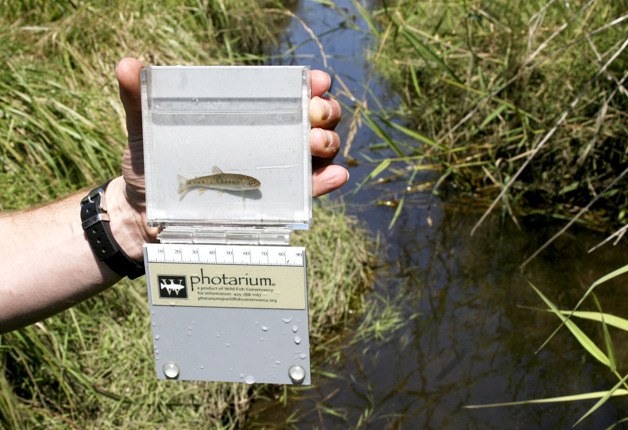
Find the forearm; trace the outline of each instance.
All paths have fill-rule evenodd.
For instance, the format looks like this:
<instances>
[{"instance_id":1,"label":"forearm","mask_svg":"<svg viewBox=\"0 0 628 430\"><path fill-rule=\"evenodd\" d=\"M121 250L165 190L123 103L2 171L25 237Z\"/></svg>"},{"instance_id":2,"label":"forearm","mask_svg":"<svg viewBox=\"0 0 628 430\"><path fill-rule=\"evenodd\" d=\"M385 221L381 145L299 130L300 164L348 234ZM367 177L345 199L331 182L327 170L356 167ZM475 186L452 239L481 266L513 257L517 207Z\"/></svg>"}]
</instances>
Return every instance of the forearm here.
<instances>
[{"instance_id":1,"label":"forearm","mask_svg":"<svg viewBox=\"0 0 628 430\"><path fill-rule=\"evenodd\" d=\"M121 278L110 269L97 260L83 232L80 217L80 201L88 192L84 191L72 195L58 202L26 212L9 214L0 216L0 333L9 331L40 320L70 307L108 288ZM139 260L144 239L141 232L141 218L126 202L123 190L124 182L117 177L107 188L106 197L112 232L116 240L129 256Z\"/></svg>"}]
</instances>

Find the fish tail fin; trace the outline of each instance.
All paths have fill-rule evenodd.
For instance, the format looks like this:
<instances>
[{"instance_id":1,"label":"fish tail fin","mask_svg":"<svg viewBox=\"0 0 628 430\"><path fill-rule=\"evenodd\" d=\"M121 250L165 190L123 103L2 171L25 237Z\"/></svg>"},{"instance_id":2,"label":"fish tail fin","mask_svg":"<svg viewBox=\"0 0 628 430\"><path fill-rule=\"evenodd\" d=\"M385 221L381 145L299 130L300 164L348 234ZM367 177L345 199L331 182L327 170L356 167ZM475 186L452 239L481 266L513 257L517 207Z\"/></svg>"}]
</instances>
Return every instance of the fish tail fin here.
<instances>
[{"instance_id":1,"label":"fish tail fin","mask_svg":"<svg viewBox=\"0 0 628 430\"><path fill-rule=\"evenodd\" d=\"M177 175L178 189L178 194L181 194L186 192L188 188L188 186L187 179L181 175Z\"/></svg>"}]
</instances>

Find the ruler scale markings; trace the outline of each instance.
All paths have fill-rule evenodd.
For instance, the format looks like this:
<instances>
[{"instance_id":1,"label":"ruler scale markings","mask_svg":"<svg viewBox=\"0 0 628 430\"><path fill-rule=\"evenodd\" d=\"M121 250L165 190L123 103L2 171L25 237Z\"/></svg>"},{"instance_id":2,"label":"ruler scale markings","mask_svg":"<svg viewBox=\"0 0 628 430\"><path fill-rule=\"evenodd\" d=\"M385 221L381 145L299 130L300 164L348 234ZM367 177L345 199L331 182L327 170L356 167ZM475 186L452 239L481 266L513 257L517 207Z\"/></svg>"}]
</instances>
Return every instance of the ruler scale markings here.
<instances>
[{"instance_id":1,"label":"ruler scale markings","mask_svg":"<svg viewBox=\"0 0 628 430\"><path fill-rule=\"evenodd\" d=\"M234 264L233 247L223 248L221 247L217 247L216 254L216 260L218 264Z\"/></svg>"},{"instance_id":2,"label":"ruler scale markings","mask_svg":"<svg viewBox=\"0 0 628 430\"><path fill-rule=\"evenodd\" d=\"M182 262L191 263L198 263L199 261L199 251L197 246L193 247L186 247L182 248L181 256L181 260Z\"/></svg>"},{"instance_id":3,"label":"ruler scale markings","mask_svg":"<svg viewBox=\"0 0 628 430\"><path fill-rule=\"evenodd\" d=\"M159 247L150 247L147 254L148 262L152 263L159 262L165 263L208 264L241 265L296 266L304 266L305 254L303 248L297 247L255 246L236 245L232 246L220 246L166 244Z\"/></svg>"},{"instance_id":4,"label":"ruler scale markings","mask_svg":"<svg viewBox=\"0 0 628 430\"><path fill-rule=\"evenodd\" d=\"M261 253L261 251L258 247L254 247L252 248L251 249L251 264L259 265L263 264L267 261L266 260Z\"/></svg>"},{"instance_id":5,"label":"ruler scale markings","mask_svg":"<svg viewBox=\"0 0 628 430\"><path fill-rule=\"evenodd\" d=\"M148 247L148 257L149 261L154 262L161 262L165 261L165 251L164 247L160 247L156 248L152 247Z\"/></svg>"},{"instance_id":6,"label":"ruler scale markings","mask_svg":"<svg viewBox=\"0 0 628 430\"><path fill-rule=\"evenodd\" d=\"M234 249L234 264L250 265L252 260L251 257L251 252L250 248L244 247L238 247Z\"/></svg>"},{"instance_id":7,"label":"ruler scale markings","mask_svg":"<svg viewBox=\"0 0 628 430\"><path fill-rule=\"evenodd\" d=\"M286 251L287 255L286 260L286 264L293 266L298 266L303 265L303 253L301 250L293 249L289 249Z\"/></svg>"},{"instance_id":8,"label":"ruler scale markings","mask_svg":"<svg viewBox=\"0 0 628 430\"><path fill-rule=\"evenodd\" d=\"M181 247L165 247L165 254L164 258L166 262L170 262L172 263L181 261Z\"/></svg>"},{"instance_id":9,"label":"ruler scale markings","mask_svg":"<svg viewBox=\"0 0 628 430\"><path fill-rule=\"evenodd\" d=\"M200 263L211 264L215 264L216 262L216 252L215 248L206 246L199 246L199 261Z\"/></svg>"}]
</instances>

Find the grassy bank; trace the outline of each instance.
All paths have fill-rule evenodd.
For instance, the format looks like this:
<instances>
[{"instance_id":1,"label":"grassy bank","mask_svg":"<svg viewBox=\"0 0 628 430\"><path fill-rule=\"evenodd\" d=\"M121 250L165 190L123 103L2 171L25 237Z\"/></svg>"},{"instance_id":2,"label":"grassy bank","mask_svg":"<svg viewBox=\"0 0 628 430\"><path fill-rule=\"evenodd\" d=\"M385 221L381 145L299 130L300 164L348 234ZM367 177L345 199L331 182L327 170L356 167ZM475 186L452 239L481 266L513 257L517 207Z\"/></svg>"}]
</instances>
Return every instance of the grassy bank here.
<instances>
[{"instance_id":1,"label":"grassy bank","mask_svg":"<svg viewBox=\"0 0 628 430\"><path fill-rule=\"evenodd\" d=\"M279 387L258 384L250 386L244 384L158 381L154 373L153 351L145 283L140 279L134 282L126 280L106 292L56 316L21 330L0 336L0 427L9 429L48 428L104 429L109 428L156 428L160 426L183 428L239 428L244 424L249 406L257 397L271 398ZM365 232L338 211L317 207L316 222L312 230L297 237L297 243L307 246L309 256L308 267L311 341L315 372L317 363L324 361L328 343L343 330L348 319L360 314L363 309L362 294L371 277Z\"/></svg>"},{"instance_id":2,"label":"grassy bank","mask_svg":"<svg viewBox=\"0 0 628 430\"><path fill-rule=\"evenodd\" d=\"M499 203L513 215L541 213L570 218L589 205L581 219L599 227L626 224L628 205L627 181L628 157L627 95L625 85L628 69L625 32L625 3L600 0L564 2L551 0L482 2L478 1L419 2L401 0L391 2L368 17L379 42L371 58L401 96L402 103L397 111L375 114L364 108L365 116L392 131L382 138L394 152L390 167L407 166L410 190L417 188L418 176L411 175L427 163L439 172L433 188L437 191L454 190ZM398 123L412 124L407 129Z\"/></svg>"},{"instance_id":3,"label":"grassy bank","mask_svg":"<svg viewBox=\"0 0 628 430\"><path fill-rule=\"evenodd\" d=\"M130 55L152 64L239 64L262 62L261 47L281 26L276 13L265 13L264 7L280 7L272 1L252 3L241 0L141 2L51 2L40 0L17 2L0 1L0 93L0 210L19 209L44 202L118 174L120 159L125 140L124 118L113 70L118 59ZM142 280L123 282L103 294L50 319L0 337L0 427L12 429L43 428L128 428L185 427L238 428L243 424L251 401L276 389L262 385L158 382L154 376L153 354L145 285ZM320 345L340 329L351 313L360 311L363 305L360 294L371 278L365 232L338 211L316 207L314 228L296 239L308 247L312 343ZM312 351L319 360L325 350Z\"/></svg>"},{"instance_id":4,"label":"grassy bank","mask_svg":"<svg viewBox=\"0 0 628 430\"><path fill-rule=\"evenodd\" d=\"M12 209L52 198L87 184L91 184L117 173L120 150L124 140L123 111L119 101L114 71L117 61L124 56L135 56L147 64L226 64L260 62L261 44L274 38L277 15L265 14L262 7L276 5L273 0L257 3L258 7L252 7L244 0L137 2L51 2L40 0L17 2L0 0L0 60L4 66L0 76L0 135L2 142L0 157L3 173L0 177L0 187L6 191L0 209Z\"/></svg>"}]
</instances>

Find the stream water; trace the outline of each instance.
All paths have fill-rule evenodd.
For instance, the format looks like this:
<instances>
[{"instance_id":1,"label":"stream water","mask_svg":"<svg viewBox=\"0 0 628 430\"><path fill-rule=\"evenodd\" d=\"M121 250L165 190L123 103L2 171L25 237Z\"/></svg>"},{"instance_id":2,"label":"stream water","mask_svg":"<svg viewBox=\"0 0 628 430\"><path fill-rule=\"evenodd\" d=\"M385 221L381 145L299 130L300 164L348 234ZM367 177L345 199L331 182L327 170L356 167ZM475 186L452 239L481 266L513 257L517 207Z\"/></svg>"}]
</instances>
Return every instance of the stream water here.
<instances>
[{"instance_id":1,"label":"stream water","mask_svg":"<svg viewBox=\"0 0 628 430\"><path fill-rule=\"evenodd\" d=\"M340 362L321 366L313 376L313 386L292 392L285 406L275 401L259 402L253 406L250 427L286 428L291 422L295 428L514 429L543 429L570 428L596 401L483 409L465 409L465 405L531 399L605 390L613 386L617 380L563 329L539 354L534 352L558 325L555 315L526 307L545 307L529 285L533 283L556 303L573 306L588 285L602 275L626 263L626 245L608 246L588 255L586 251L605 237L584 230L570 229L521 272L518 266L563 224L527 221L520 228L498 215L491 218L472 237L469 233L485 208L471 201L453 203L430 199L429 194L411 194L394 228L388 229L394 210L374 203L379 200L394 199L405 183L397 182L365 187L353 194L354 188L375 166L364 157L382 158L390 154L368 150L381 141L365 127L359 128L350 155L361 162L351 168L351 183L331 197L346 201L349 213L361 219L374 236L379 234L383 243L378 258L385 268L379 271L372 297L376 318L386 321L390 311L401 317L397 329L379 337L361 335L357 325L343 341ZM371 106L394 107L399 101L373 69L366 54L372 43L365 26L350 0L335 2L344 15L315 1L299 1L294 13L317 35L326 56L301 23L294 19L287 29L275 63L304 64L329 71L336 78L332 92L351 105L345 89ZM605 428L625 416L626 400L614 398L585 422L582 428ZM599 288L599 298L604 311L625 317L628 313L625 291L617 282ZM628 358L626 341L614 331L619 364ZM351 115L347 112L337 131L345 139L349 131ZM591 324L582 326L599 335Z\"/></svg>"}]
</instances>

